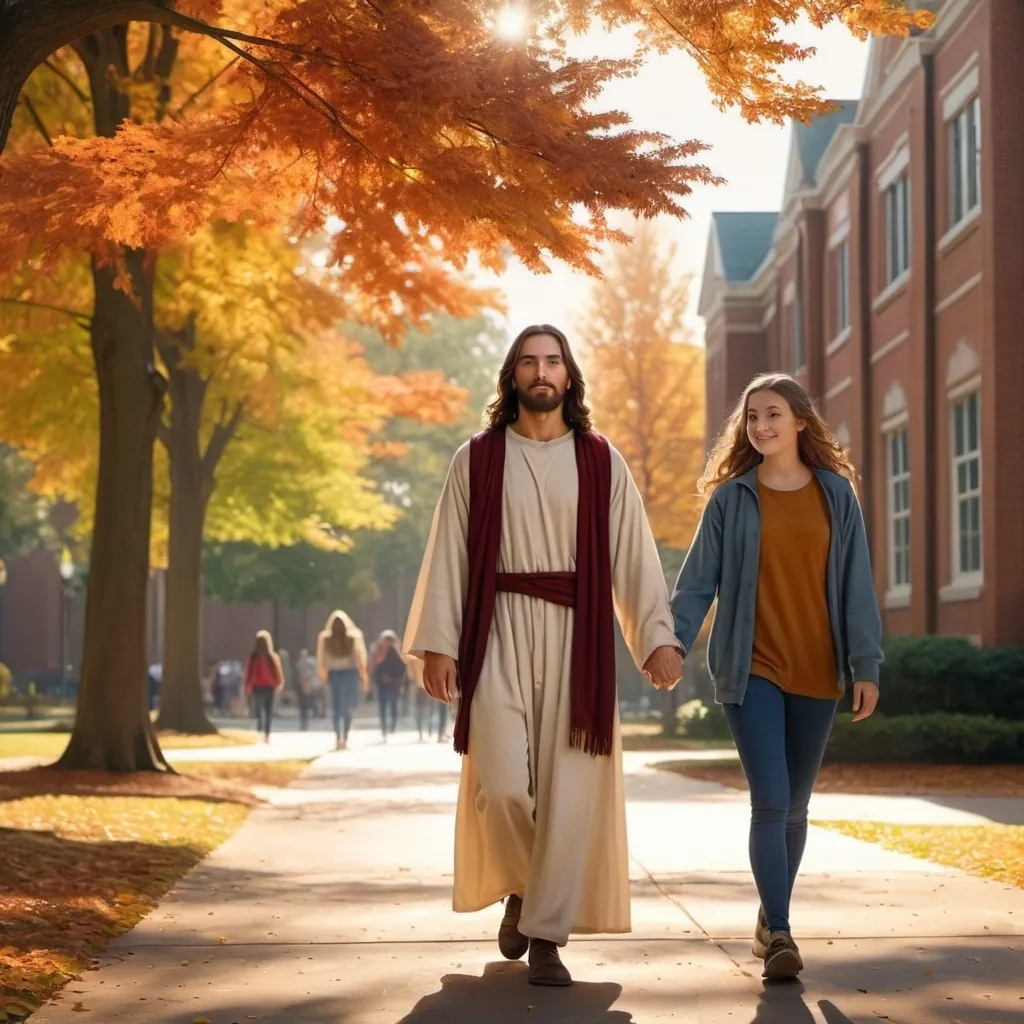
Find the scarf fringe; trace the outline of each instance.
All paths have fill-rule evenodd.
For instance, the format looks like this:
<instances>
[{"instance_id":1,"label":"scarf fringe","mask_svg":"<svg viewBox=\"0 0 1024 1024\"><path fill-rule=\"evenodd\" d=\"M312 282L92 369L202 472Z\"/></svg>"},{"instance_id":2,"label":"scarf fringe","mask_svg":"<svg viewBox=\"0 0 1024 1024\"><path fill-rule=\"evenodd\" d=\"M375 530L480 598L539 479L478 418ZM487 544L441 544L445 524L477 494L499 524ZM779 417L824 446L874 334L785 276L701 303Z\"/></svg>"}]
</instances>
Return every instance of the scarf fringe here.
<instances>
[{"instance_id":1,"label":"scarf fringe","mask_svg":"<svg viewBox=\"0 0 1024 1024\"><path fill-rule=\"evenodd\" d=\"M580 727L573 727L570 731L570 747L582 750L592 756L612 756L612 739L600 737L591 731Z\"/></svg>"}]
</instances>

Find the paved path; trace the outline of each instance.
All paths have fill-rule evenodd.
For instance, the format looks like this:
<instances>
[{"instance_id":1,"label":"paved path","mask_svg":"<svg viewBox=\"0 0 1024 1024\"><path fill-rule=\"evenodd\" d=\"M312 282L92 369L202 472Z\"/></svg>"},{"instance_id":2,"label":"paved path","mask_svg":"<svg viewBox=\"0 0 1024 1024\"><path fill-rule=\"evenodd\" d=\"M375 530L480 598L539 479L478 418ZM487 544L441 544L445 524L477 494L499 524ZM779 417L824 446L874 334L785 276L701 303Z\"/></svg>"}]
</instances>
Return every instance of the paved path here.
<instances>
[{"instance_id":1,"label":"paved path","mask_svg":"<svg viewBox=\"0 0 1024 1024\"><path fill-rule=\"evenodd\" d=\"M567 991L529 988L523 965L501 961L494 942L501 907L470 916L450 913L452 822L459 763L449 748L402 738L384 747L368 728L355 734L352 750L325 755L288 790L271 791L272 804L255 812L233 838L178 885L157 911L112 947L103 967L69 986L60 1002L33 1016L33 1024L188 1024L198 1018L224 1024L254 1020L286 1024L649 1024L832 1024L886 1020L903 1024L999 1024L1024 1021L1024 892L886 851L828 831L813 828L792 914L808 966L802 983L765 987L748 946L756 899L746 860L746 795L647 767L662 755L630 753L626 757L634 907L633 935L572 940L565 955L578 983ZM823 817L823 798L812 806L812 816ZM72 1010L79 1001L90 1017Z\"/></svg>"}]
</instances>

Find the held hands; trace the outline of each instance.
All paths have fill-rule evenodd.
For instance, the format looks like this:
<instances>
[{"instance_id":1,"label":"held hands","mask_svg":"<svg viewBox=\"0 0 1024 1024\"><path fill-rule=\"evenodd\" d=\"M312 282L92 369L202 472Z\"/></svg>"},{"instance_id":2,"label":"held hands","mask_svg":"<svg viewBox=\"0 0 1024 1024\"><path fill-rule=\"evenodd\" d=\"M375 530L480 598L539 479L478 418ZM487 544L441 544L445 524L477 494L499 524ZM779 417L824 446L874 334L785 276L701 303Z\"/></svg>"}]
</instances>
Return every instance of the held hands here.
<instances>
[{"instance_id":1,"label":"held hands","mask_svg":"<svg viewBox=\"0 0 1024 1024\"><path fill-rule=\"evenodd\" d=\"M879 698L879 689L876 683L869 681L854 682L852 702L852 707L854 714L853 722L857 722L867 718L875 711Z\"/></svg>"},{"instance_id":2,"label":"held hands","mask_svg":"<svg viewBox=\"0 0 1024 1024\"><path fill-rule=\"evenodd\" d=\"M426 692L434 699L449 705L456 694L456 662L450 656L429 651L424 653L423 681Z\"/></svg>"},{"instance_id":3,"label":"held hands","mask_svg":"<svg viewBox=\"0 0 1024 1024\"><path fill-rule=\"evenodd\" d=\"M682 677L684 666L683 657L679 649L669 645L664 645L655 649L648 658L643 667L644 676L658 689L672 690Z\"/></svg>"}]
</instances>

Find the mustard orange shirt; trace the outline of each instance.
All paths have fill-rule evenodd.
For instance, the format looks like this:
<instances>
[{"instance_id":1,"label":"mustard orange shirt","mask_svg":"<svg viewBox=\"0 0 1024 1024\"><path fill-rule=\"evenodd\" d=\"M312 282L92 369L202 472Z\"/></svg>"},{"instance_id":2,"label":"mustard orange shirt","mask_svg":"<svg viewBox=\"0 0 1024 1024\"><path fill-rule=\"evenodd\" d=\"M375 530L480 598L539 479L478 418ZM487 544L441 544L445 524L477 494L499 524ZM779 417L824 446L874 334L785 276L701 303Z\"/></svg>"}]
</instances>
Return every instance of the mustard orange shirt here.
<instances>
[{"instance_id":1,"label":"mustard orange shirt","mask_svg":"<svg viewBox=\"0 0 1024 1024\"><path fill-rule=\"evenodd\" d=\"M758 480L757 488L761 513L761 534L751 674L763 676L787 692L819 698L838 699L841 695L837 677L837 665L827 604L827 564L831 533L831 521L827 499L816 477L798 490L782 491L766 487Z\"/></svg>"}]
</instances>

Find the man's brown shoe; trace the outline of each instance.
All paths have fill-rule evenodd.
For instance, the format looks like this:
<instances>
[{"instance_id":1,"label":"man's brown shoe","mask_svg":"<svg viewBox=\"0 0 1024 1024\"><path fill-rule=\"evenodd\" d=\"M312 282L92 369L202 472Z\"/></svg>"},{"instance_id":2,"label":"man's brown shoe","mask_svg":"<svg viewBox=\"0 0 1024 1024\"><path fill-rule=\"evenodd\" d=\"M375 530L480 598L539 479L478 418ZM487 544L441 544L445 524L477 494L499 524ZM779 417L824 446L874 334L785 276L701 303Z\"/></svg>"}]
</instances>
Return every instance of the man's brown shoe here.
<instances>
[{"instance_id":1,"label":"man's brown shoe","mask_svg":"<svg viewBox=\"0 0 1024 1024\"><path fill-rule=\"evenodd\" d=\"M531 939L529 945L529 972L528 979L530 984L541 986L564 987L572 984L571 975L561 960L557 944L549 940Z\"/></svg>"},{"instance_id":2,"label":"man's brown shoe","mask_svg":"<svg viewBox=\"0 0 1024 1024\"><path fill-rule=\"evenodd\" d=\"M505 913L499 929L498 939L499 949L504 957L511 960L519 960L525 955L529 947L529 939L521 934L518 929L522 905L522 899L516 895L509 895L506 900Z\"/></svg>"}]
</instances>

